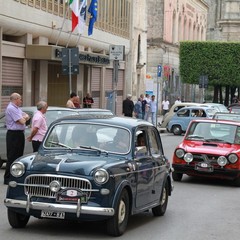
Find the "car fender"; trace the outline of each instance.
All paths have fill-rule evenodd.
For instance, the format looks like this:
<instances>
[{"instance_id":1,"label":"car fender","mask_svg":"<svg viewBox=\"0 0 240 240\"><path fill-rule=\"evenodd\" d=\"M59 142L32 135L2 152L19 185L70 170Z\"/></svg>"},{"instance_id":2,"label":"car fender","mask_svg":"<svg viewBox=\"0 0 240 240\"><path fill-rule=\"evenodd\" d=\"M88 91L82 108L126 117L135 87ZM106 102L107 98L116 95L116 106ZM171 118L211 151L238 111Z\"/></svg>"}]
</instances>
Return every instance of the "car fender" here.
<instances>
[{"instance_id":1,"label":"car fender","mask_svg":"<svg viewBox=\"0 0 240 240\"><path fill-rule=\"evenodd\" d=\"M180 125L182 129L184 125L184 120L183 122L180 118L178 121L172 120L174 121L170 121L168 125L168 129L171 131L172 126L175 125Z\"/></svg>"},{"instance_id":2,"label":"car fender","mask_svg":"<svg viewBox=\"0 0 240 240\"><path fill-rule=\"evenodd\" d=\"M116 190L115 195L113 199L112 207L115 209L116 209L118 201L119 198L121 194L123 189L126 188L129 194L129 198L132 203L132 200L131 199L133 198L132 194L132 190L130 184L127 180L125 180L121 182L118 186Z\"/></svg>"}]
</instances>

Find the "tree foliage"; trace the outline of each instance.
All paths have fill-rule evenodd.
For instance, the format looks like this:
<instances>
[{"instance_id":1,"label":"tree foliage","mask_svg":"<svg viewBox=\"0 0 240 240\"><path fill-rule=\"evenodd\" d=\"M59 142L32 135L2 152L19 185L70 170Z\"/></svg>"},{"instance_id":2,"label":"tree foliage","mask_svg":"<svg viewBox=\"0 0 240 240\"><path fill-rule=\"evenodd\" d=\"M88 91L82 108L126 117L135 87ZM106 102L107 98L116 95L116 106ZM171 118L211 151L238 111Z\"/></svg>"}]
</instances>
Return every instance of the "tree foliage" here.
<instances>
[{"instance_id":1,"label":"tree foliage","mask_svg":"<svg viewBox=\"0 0 240 240\"><path fill-rule=\"evenodd\" d=\"M240 43L230 42L195 42L185 41L180 43L180 74L182 82L186 83L195 84L199 84L199 79L201 75L208 75L208 84L215 87L218 86L222 86L235 87L240 85L240 59L238 55L240 52Z\"/></svg>"}]
</instances>

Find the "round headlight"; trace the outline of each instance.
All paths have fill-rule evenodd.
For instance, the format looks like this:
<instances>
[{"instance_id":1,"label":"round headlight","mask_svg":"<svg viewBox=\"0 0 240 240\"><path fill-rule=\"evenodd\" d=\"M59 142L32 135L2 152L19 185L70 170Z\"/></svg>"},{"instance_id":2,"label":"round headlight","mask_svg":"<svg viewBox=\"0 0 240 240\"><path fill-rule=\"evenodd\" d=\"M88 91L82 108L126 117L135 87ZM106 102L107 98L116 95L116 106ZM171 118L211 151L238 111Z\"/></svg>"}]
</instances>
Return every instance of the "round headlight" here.
<instances>
[{"instance_id":1,"label":"round headlight","mask_svg":"<svg viewBox=\"0 0 240 240\"><path fill-rule=\"evenodd\" d=\"M238 159L238 156L235 154L230 154L228 157L229 162L232 163L236 163Z\"/></svg>"},{"instance_id":2,"label":"round headlight","mask_svg":"<svg viewBox=\"0 0 240 240\"><path fill-rule=\"evenodd\" d=\"M217 159L217 163L222 167L226 165L227 163L227 158L223 156L221 156Z\"/></svg>"},{"instance_id":3,"label":"round headlight","mask_svg":"<svg viewBox=\"0 0 240 240\"><path fill-rule=\"evenodd\" d=\"M13 163L10 170L11 174L15 177L21 177L25 172L25 168L24 164L20 162L15 162L17 163Z\"/></svg>"},{"instance_id":4,"label":"round headlight","mask_svg":"<svg viewBox=\"0 0 240 240\"><path fill-rule=\"evenodd\" d=\"M98 169L94 174L94 181L98 184L103 184L107 182L109 178L109 176L108 172L104 169Z\"/></svg>"},{"instance_id":5,"label":"round headlight","mask_svg":"<svg viewBox=\"0 0 240 240\"><path fill-rule=\"evenodd\" d=\"M179 149L176 150L175 153L178 158L183 158L183 157L185 153L185 151L184 150L179 148Z\"/></svg>"},{"instance_id":6,"label":"round headlight","mask_svg":"<svg viewBox=\"0 0 240 240\"><path fill-rule=\"evenodd\" d=\"M190 153L186 153L184 156L184 160L188 163L192 162L193 160L193 155Z\"/></svg>"}]
</instances>

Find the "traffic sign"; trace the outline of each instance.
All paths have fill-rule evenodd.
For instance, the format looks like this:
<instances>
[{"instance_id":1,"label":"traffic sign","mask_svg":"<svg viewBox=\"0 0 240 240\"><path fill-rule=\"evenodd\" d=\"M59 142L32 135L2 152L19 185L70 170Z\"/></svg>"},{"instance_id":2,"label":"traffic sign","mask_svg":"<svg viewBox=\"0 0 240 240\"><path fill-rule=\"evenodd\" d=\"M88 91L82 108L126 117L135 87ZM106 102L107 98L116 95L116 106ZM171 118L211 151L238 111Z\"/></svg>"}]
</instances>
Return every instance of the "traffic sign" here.
<instances>
[{"instance_id":1,"label":"traffic sign","mask_svg":"<svg viewBox=\"0 0 240 240\"><path fill-rule=\"evenodd\" d=\"M162 71L162 65L158 65L157 72L157 76L160 77L161 77Z\"/></svg>"},{"instance_id":2,"label":"traffic sign","mask_svg":"<svg viewBox=\"0 0 240 240\"><path fill-rule=\"evenodd\" d=\"M124 59L125 50L125 46L121 45L110 45L109 52L109 56L110 60L119 60L123 61Z\"/></svg>"},{"instance_id":3,"label":"traffic sign","mask_svg":"<svg viewBox=\"0 0 240 240\"><path fill-rule=\"evenodd\" d=\"M77 48L63 48L62 51L62 74L65 75L74 74L78 74L79 72L79 49Z\"/></svg>"}]
</instances>

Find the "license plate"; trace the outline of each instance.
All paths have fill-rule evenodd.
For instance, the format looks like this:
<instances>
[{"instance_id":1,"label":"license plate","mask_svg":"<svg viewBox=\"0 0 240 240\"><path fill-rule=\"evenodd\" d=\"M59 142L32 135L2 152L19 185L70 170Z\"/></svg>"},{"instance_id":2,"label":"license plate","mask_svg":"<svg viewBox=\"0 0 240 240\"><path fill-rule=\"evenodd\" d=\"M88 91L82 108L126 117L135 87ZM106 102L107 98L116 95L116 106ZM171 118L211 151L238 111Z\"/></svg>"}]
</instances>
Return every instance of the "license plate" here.
<instances>
[{"instance_id":1,"label":"license plate","mask_svg":"<svg viewBox=\"0 0 240 240\"><path fill-rule=\"evenodd\" d=\"M41 215L41 217L46 218L52 218L59 219L63 219L65 218L65 214L66 213L62 212L46 211L42 210Z\"/></svg>"},{"instance_id":2,"label":"license plate","mask_svg":"<svg viewBox=\"0 0 240 240\"><path fill-rule=\"evenodd\" d=\"M203 162L199 163L195 165L195 170L205 172L213 172L213 167L207 163Z\"/></svg>"}]
</instances>

